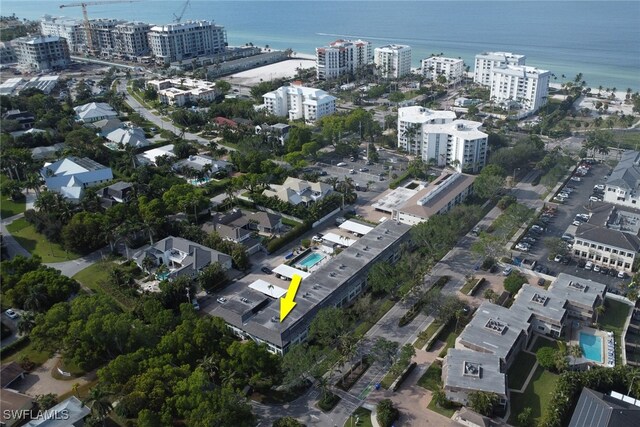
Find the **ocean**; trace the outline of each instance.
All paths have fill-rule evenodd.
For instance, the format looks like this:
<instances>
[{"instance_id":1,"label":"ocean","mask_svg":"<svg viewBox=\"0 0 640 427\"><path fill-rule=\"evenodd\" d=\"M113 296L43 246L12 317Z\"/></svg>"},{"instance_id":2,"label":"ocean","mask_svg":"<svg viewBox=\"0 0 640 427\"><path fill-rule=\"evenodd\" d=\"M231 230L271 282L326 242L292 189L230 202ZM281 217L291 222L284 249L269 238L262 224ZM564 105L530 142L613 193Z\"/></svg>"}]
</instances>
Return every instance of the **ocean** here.
<instances>
[{"instance_id":1,"label":"ocean","mask_svg":"<svg viewBox=\"0 0 640 427\"><path fill-rule=\"evenodd\" d=\"M414 66L432 53L461 58L473 69L474 55L484 51L506 51L527 55L527 65L551 70L559 83L580 73L590 87L640 90L640 1L324 1L194 1L185 10L183 20L208 19L226 27L229 45L243 45L247 43L281 49L290 48L297 52L314 54L314 49L338 38L356 37L370 40L375 47L390 43L411 45ZM142 0L138 2L88 6L89 18L118 18L160 24L169 23L183 8L185 1L164 1ZM21 18L38 19L44 14L82 17L80 7L60 9L65 0L16 1L1 0L0 13L5 16L13 14Z\"/></svg>"}]
</instances>

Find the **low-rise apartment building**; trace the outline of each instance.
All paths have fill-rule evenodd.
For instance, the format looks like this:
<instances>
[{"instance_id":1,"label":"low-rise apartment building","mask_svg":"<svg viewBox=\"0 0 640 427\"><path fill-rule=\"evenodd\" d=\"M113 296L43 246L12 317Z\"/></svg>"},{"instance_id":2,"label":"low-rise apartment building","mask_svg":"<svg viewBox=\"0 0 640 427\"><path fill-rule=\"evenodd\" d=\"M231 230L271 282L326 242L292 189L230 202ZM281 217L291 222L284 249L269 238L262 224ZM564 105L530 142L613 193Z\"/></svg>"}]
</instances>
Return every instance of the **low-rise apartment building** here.
<instances>
[{"instance_id":1,"label":"low-rise apartment building","mask_svg":"<svg viewBox=\"0 0 640 427\"><path fill-rule=\"evenodd\" d=\"M439 76L444 76L447 83L453 83L459 81L464 75L464 60L457 58L451 58L439 56L432 56L432 57L421 60L421 68L422 76L426 78L427 80L436 81Z\"/></svg>"},{"instance_id":2,"label":"low-rise apartment building","mask_svg":"<svg viewBox=\"0 0 640 427\"><path fill-rule=\"evenodd\" d=\"M604 202L591 202L591 215L588 221L579 225L576 230L572 251L576 258L591 262L596 265L631 273L634 262L640 250L640 211L621 208Z\"/></svg>"},{"instance_id":3,"label":"low-rise apartment building","mask_svg":"<svg viewBox=\"0 0 640 427\"><path fill-rule=\"evenodd\" d=\"M407 45L401 45L391 44L374 49L374 62L377 68L377 72L381 77L389 79L396 79L404 76L410 74L411 70L411 47Z\"/></svg>"},{"instance_id":4,"label":"low-rise apartment building","mask_svg":"<svg viewBox=\"0 0 640 427\"><path fill-rule=\"evenodd\" d=\"M202 80L185 78L181 79L173 78L175 79L151 80L146 82L147 87L153 87L157 91L160 102L170 105L183 106L188 103L196 103L201 100L208 102L214 101L221 93L216 87L215 83Z\"/></svg>"},{"instance_id":5,"label":"low-rise apartment building","mask_svg":"<svg viewBox=\"0 0 640 427\"><path fill-rule=\"evenodd\" d=\"M316 58L317 78L320 80L334 79L347 74L353 73L360 68L372 63L373 59L371 42L360 40L344 40L340 39L335 41L324 47L316 48Z\"/></svg>"},{"instance_id":6,"label":"low-rise apartment building","mask_svg":"<svg viewBox=\"0 0 640 427\"><path fill-rule=\"evenodd\" d=\"M325 116L334 114L336 110L336 98L321 89L307 87L296 85L290 86L283 86L272 92L268 92L263 95L264 107L271 114L282 117L287 117L291 122L302 118L306 123L310 124Z\"/></svg>"},{"instance_id":7,"label":"low-rise apartment building","mask_svg":"<svg viewBox=\"0 0 640 427\"><path fill-rule=\"evenodd\" d=\"M251 339L259 343L265 343L271 352L282 355L287 352L291 345L303 342L308 338L309 326L320 309L327 307L340 307L349 305L366 289L369 270L375 263L385 261L394 263L399 259L402 242L408 241L410 226L389 221L381 224L310 274L302 272L303 278L296 300L297 306L281 323L280 318L280 305L275 296L287 292L280 284L271 284L274 278L265 283L261 292L250 286L213 308L210 314L223 318L231 330L237 335L245 339Z\"/></svg>"},{"instance_id":8,"label":"low-rise apartment building","mask_svg":"<svg viewBox=\"0 0 640 427\"><path fill-rule=\"evenodd\" d=\"M429 183L417 183L413 181L407 186L397 188L380 197L372 206L378 211L389 213L392 219L408 225L414 225L427 220L434 215L446 213L455 206L463 202L473 191L473 183L476 177L449 170L445 170L437 179Z\"/></svg>"},{"instance_id":9,"label":"low-rise apartment building","mask_svg":"<svg viewBox=\"0 0 640 427\"><path fill-rule=\"evenodd\" d=\"M67 44L64 38L56 36L28 36L15 39L11 42L15 50L18 66L23 69L29 71L43 71L55 69L63 69L69 66L71 61Z\"/></svg>"},{"instance_id":10,"label":"low-rise apartment building","mask_svg":"<svg viewBox=\"0 0 640 427\"><path fill-rule=\"evenodd\" d=\"M494 68L510 65L525 65L526 60L526 56L512 53L510 52L483 52L475 56L474 78L474 82L486 86L491 86L492 78L492 72Z\"/></svg>"},{"instance_id":11,"label":"low-rise apartment building","mask_svg":"<svg viewBox=\"0 0 640 427\"><path fill-rule=\"evenodd\" d=\"M618 163L607 180L605 186L604 201L610 203L617 205L636 209L640 209L640 151L625 151L622 155Z\"/></svg>"},{"instance_id":12,"label":"low-rise apartment building","mask_svg":"<svg viewBox=\"0 0 640 427\"><path fill-rule=\"evenodd\" d=\"M398 147L413 155L420 156L425 163L431 163L441 166L448 166L460 172L477 172L487 163L488 135L480 130L482 123L466 120L456 120L454 111L435 111L417 106L398 108Z\"/></svg>"},{"instance_id":13,"label":"low-rise apartment building","mask_svg":"<svg viewBox=\"0 0 640 427\"><path fill-rule=\"evenodd\" d=\"M217 25L212 21L200 20L202 21L191 21L164 25L152 26L148 33L149 48L158 63L167 64L176 61L191 59L200 56L215 55L223 53L227 50L227 36L224 27Z\"/></svg>"},{"instance_id":14,"label":"low-rise apartment building","mask_svg":"<svg viewBox=\"0 0 640 427\"><path fill-rule=\"evenodd\" d=\"M443 361L442 372L443 389L448 400L465 405L469 405L469 394L478 391L489 393L495 393L500 399L499 403L503 406L507 404L509 395L505 373L501 370L500 359L491 354L453 348L449 350Z\"/></svg>"}]
</instances>

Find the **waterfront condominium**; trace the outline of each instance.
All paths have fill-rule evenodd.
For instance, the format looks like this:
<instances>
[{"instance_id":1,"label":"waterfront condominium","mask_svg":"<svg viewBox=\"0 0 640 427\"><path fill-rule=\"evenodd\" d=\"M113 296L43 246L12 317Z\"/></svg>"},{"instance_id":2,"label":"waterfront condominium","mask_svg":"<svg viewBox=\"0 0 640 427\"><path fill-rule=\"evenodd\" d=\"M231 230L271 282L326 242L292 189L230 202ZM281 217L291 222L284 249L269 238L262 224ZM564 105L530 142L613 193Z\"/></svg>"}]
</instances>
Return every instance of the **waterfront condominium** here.
<instances>
[{"instance_id":1,"label":"waterfront condominium","mask_svg":"<svg viewBox=\"0 0 640 427\"><path fill-rule=\"evenodd\" d=\"M435 81L440 76L445 76L447 84L459 81L464 76L464 62L462 59L437 56L432 56L432 57L421 60L421 68L422 76L429 80Z\"/></svg>"},{"instance_id":2,"label":"waterfront condominium","mask_svg":"<svg viewBox=\"0 0 640 427\"><path fill-rule=\"evenodd\" d=\"M312 123L324 116L335 113L336 109L336 98L324 91L319 89L295 85L291 86L283 86L274 91L263 94L264 108L273 115L286 117L291 121L300 119L304 119L306 123Z\"/></svg>"},{"instance_id":3,"label":"waterfront condominium","mask_svg":"<svg viewBox=\"0 0 640 427\"><path fill-rule=\"evenodd\" d=\"M506 65L508 66L494 67L492 71L490 96L492 100L501 103L509 103L513 102L517 103L520 109L531 111L536 111L547 103L550 71L527 66L520 66Z\"/></svg>"},{"instance_id":4,"label":"waterfront condominium","mask_svg":"<svg viewBox=\"0 0 640 427\"><path fill-rule=\"evenodd\" d=\"M22 69L30 71L40 71L66 68L70 63L70 59L68 47L65 39L57 36L40 36L32 37L28 36L16 39L12 41L17 59L18 65Z\"/></svg>"},{"instance_id":5,"label":"waterfront condominium","mask_svg":"<svg viewBox=\"0 0 640 427\"><path fill-rule=\"evenodd\" d=\"M108 19L98 19L90 21L91 41L91 46L89 46L89 50L96 56L101 56L107 58L114 56L116 52L116 43L115 30L116 26L125 22L124 20Z\"/></svg>"},{"instance_id":6,"label":"waterfront condominium","mask_svg":"<svg viewBox=\"0 0 640 427\"><path fill-rule=\"evenodd\" d=\"M202 21L175 23L151 27L148 36L149 46L158 63L168 64L172 62L184 60L200 56L215 55L225 52L227 47L226 30L221 26L215 25L213 21Z\"/></svg>"},{"instance_id":7,"label":"waterfront condominium","mask_svg":"<svg viewBox=\"0 0 640 427\"><path fill-rule=\"evenodd\" d=\"M483 52L475 56L474 82L486 86L491 86L492 72L493 68L509 65L525 65L526 57L523 55L514 54L509 52Z\"/></svg>"},{"instance_id":8,"label":"waterfront condominium","mask_svg":"<svg viewBox=\"0 0 640 427\"><path fill-rule=\"evenodd\" d=\"M379 75L384 78L399 78L410 73L411 71L411 47L406 45L400 45L393 44L380 47L374 49L374 61Z\"/></svg>"},{"instance_id":9,"label":"waterfront condominium","mask_svg":"<svg viewBox=\"0 0 640 427\"><path fill-rule=\"evenodd\" d=\"M486 164L488 135L480 130L482 123L465 120L457 120L454 111L436 111L417 106L399 108L398 113L398 147L414 155L420 156L425 163L433 163L439 166L449 166L459 172L477 172Z\"/></svg>"},{"instance_id":10,"label":"waterfront condominium","mask_svg":"<svg viewBox=\"0 0 640 427\"><path fill-rule=\"evenodd\" d=\"M40 23L41 34L47 36L56 36L64 38L68 46L68 50L73 54L79 54L84 51L86 43L86 33L82 22L83 21L64 17L56 17L49 15L44 15L41 20Z\"/></svg>"},{"instance_id":11,"label":"waterfront condominium","mask_svg":"<svg viewBox=\"0 0 640 427\"><path fill-rule=\"evenodd\" d=\"M149 54L148 34L151 26L149 24L141 22L127 22L116 25L114 29L115 49L116 55L122 59L131 60L137 60L140 56L145 56Z\"/></svg>"},{"instance_id":12,"label":"waterfront condominium","mask_svg":"<svg viewBox=\"0 0 640 427\"><path fill-rule=\"evenodd\" d=\"M328 46L316 48L316 58L317 78L321 80L334 79L347 74L355 72L358 68L363 67L373 62L372 46L370 42L361 40L343 40L339 39L329 44Z\"/></svg>"}]
</instances>

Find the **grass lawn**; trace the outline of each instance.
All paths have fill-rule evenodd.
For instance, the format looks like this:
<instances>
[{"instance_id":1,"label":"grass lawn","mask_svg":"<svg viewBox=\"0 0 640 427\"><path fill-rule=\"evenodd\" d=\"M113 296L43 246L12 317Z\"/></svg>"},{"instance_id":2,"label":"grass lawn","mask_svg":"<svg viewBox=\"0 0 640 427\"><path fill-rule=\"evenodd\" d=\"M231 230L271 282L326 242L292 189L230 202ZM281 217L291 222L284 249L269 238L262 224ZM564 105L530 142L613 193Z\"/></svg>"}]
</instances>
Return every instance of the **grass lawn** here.
<instances>
[{"instance_id":1,"label":"grass lawn","mask_svg":"<svg viewBox=\"0 0 640 427\"><path fill-rule=\"evenodd\" d=\"M344 425L344 427L356 427L354 426L363 427L372 427L371 416L371 411L363 407L359 407L347 420Z\"/></svg>"},{"instance_id":2,"label":"grass lawn","mask_svg":"<svg viewBox=\"0 0 640 427\"><path fill-rule=\"evenodd\" d=\"M538 366L529 384L523 393L511 392L511 415L508 423L515 424L517 415L523 411L527 407L532 408L531 418L536 426L540 417L545 413L546 409L550 402L551 396L555 388L559 376L548 371Z\"/></svg>"},{"instance_id":3,"label":"grass lawn","mask_svg":"<svg viewBox=\"0 0 640 427\"><path fill-rule=\"evenodd\" d=\"M422 349L427 343L441 325L440 323L434 320L426 329L419 334L417 339L414 343L414 347L418 349Z\"/></svg>"},{"instance_id":4,"label":"grass lawn","mask_svg":"<svg viewBox=\"0 0 640 427\"><path fill-rule=\"evenodd\" d=\"M86 287L97 293L105 294L112 298L125 310L132 310L136 303L135 298L125 293L120 289L110 284L109 279L110 269L117 264L110 261L99 261L77 273L73 278Z\"/></svg>"},{"instance_id":5,"label":"grass lawn","mask_svg":"<svg viewBox=\"0 0 640 427\"><path fill-rule=\"evenodd\" d=\"M521 389L524 384L536 361L536 356L525 352L521 351L511 366L508 371L508 387L517 390Z\"/></svg>"},{"instance_id":6,"label":"grass lawn","mask_svg":"<svg viewBox=\"0 0 640 427\"><path fill-rule=\"evenodd\" d=\"M442 368L439 362L433 362L419 380L418 380L416 384L428 390L435 391L440 387L441 383Z\"/></svg>"},{"instance_id":7,"label":"grass lawn","mask_svg":"<svg viewBox=\"0 0 640 427\"><path fill-rule=\"evenodd\" d=\"M606 298L605 299L605 312L599 316L598 321L601 329L613 332L615 337L615 345L616 365L621 365L621 336L624 325L631 309L631 306L621 302Z\"/></svg>"},{"instance_id":8,"label":"grass lawn","mask_svg":"<svg viewBox=\"0 0 640 427\"><path fill-rule=\"evenodd\" d=\"M44 235L36 232L35 227L27 222L23 217L6 226L8 230L19 244L25 249L33 255L39 255L42 259L42 263L50 263L66 261L76 259L81 256L72 252L66 251L59 244L48 241Z\"/></svg>"},{"instance_id":9,"label":"grass lawn","mask_svg":"<svg viewBox=\"0 0 640 427\"><path fill-rule=\"evenodd\" d=\"M23 212L25 211L26 202L26 198L19 199L17 202L8 197L3 196L0 200L0 218L5 219Z\"/></svg>"},{"instance_id":10,"label":"grass lawn","mask_svg":"<svg viewBox=\"0 0 640 427\"><path fill-rule=\"evenodd\" d=\"M459 334L464 328L465 324L471 319L466 319L462 318L458 323L458 328L456 331L456 319L451 320L447 326L441 331L439 339L445 342L445 346L444 346L439 354L439 357L445 357L447 353L448 349L454 347L455 341Z\"/></svg>"},{"instance_id":11,"label":"grass lawn","mask_svg":"<svg viewBox=\"0 0 640 427\"><path fill-rule=\"evenodd\" d=\"M5 357L2 358L1 363L4 364L8 363L12 361L20 361L24 358L27 358L37 366L40 366L50 358L50 355L48 351L40 351L35 349L33 343L29 343L26 347L19 351L5 358Z\"/></svg>"},{"instance_id":12,"label":"grass lawn","mask_svg":"<svg viewBox=\"0 0 640 427\"><path fill-rule=\"evenodd\" d=\"M441 407L437 405L436 404L434 400L432 399L426 408L444 416L450 419L453 415L460 407L459 405L451 404L451 406L449 407Z\"/></svg>"}]
</instances>

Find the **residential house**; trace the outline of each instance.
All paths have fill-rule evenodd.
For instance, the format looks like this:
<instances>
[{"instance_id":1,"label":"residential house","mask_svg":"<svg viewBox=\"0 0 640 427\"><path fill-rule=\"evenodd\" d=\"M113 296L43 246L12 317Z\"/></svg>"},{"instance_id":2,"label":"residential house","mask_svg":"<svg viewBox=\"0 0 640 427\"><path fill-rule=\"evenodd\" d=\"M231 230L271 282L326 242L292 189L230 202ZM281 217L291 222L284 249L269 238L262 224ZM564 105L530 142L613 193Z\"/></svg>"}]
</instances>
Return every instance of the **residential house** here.
<instances>
[{"instance_id":1,"label":"residential house","mask_svg":"<svg viewBox=\"0 0 640 427\"><path fill-rule=\"evenodd\" d=\"M24 427L34 427L38 426L47 427L82 427L84 424L84 419L91 413L91 409L87 406L75 396L71 396L53 407L45 411L44 415L33 420L24 425Z\"/></svg>"},{"instance_id":2,"label":"residential house","mask_svg":"<svg viewBox=\"0 0 640 427\"><path fill-rule=\"evenodd\" d=\"M206 155L199 154L190 156L177 162L173 166L174 170L179 171L184 168L189 168L198 172L202 172L207 176L214 176L223 173L225 175L233 169L233 164L223 160L218 160Z\"/></svg>"},{"instance_id":3,"label":"residential house","mask_svg":"<svg viewBox=\"0 0 640 427\"><path fill-rule=\"evenodd\" d=\"M255 131L256 135L263 135L264 141L270 143L274 141L278 141L283 146L288 137L290 128L289 124L279 123L271 125L264 123L261 125L255 125Z\"/></svg>"},{"instance_id":4,"label":"residential house","mask_svg":"<svg viewBox=\"0 0 640 427\"><path fill-rule=\"evenodd\" d=\"M499 396L500 404L506 406L509 396L505 373L501 369L500 359L492 354L454 348L449 350L443 361L442 370L442 379L444 391L448 400L465 405L469 405L469 394L478 391L489 393L494 393Z\"/></svg>"},{"instance_id":5,"label":"residential house","mask_svg":"<svg viewBox=\"0 0 640 427\"><path fill-rule=\"evenodd\" d=\"M152 165L156 166L158 159L165 156L175 158L175 154L173 153L174 145L170 144L160 147L151 149L144 152L136 156L137 161L141 164Z\"/></svg>"},{"instance_id":6,"label":"residential house","mask_svg":"<svg viewBox=\"0 0 640 427\"><path fill-rule=\"evenodd\" d=\"M126 147L135 148L147 147L150 143L146 138L144 130L138 127L128 126L115 129L107 134L106 139L113 143Z\"/></svg>"},{"instance_id":7,"label":"residential house","mask_svg":"<svg viewBox=\"0 0 640 427\"><path fill-rule=\"evenodd\" d=\"M640 151L625 151L622 155L618 163L607 180L605 186L604 201L610 203L631 208L640 209Z\"/></svg>"},{"instance_id":8,"label":"residential house","mask_svg":"<svg viewBox=\"0 0 640 427\"><path fill-rule=\"evenodd\" d=\"M16 121L21 129L24 130L31 129L35 122L35 117L32 113L25 111L21 111L18 109L10 110L3 114L2 117L3 120L9 120Z\"/></svg>"},{"instance_id":9,"label":"residential house","mask_svg":"<svg viewBox=\"0 0 640 427\"><path fill-rule=\"evenodd\" d=\"M574 256L597 265L630 273L640 250L640 211L621 207L602 202L590 202L591 215L588 221L579 225L576 230L572 249Z\"/></svg>"},{"instance_id":10,"label":"residential house","mask_svg":"<svg viewBox=\"0 0 640 427\"><path fill-rule=\"evenodd\" d=\"M302 203L306 206L323 198L332 191L331 185L320 182L310 182L296 178L288 177L282 185L271 184L269 189L264 190L262 194L267 197L276 197L283 201L294 205L298 205Z\"/></svg>"},{"instance_id":11,"label":"residential house","mask_svg":"<svg viewBox=\"0 0 640 427\"><path fill-rule=\"evenodd\" d=\"M168 278L175 278L181 276L187 276L194 277L203 269L207 266L215 262L219 262L225 270L231 269L232 265L232 259L230 256L186 239L178 237L170 236L134 254L133 259L140 268L143 268L143 263L145 258L150 258L155 266L166 265L169 269Z\"/></svg>"},{"instance_id":12,"label":"residential house","mask_svg":"<svg viewBox=\"0 0 640 427\"><path fill-rule=\"evenodd\" d=\"M113 174L111 169L100 164L88 158L81 158L71 156L46 165L41 169L40 173L45 182L45 186L51 191L60 193L71 201L75 202L79 201L85 189L92 186L107 182L113 179Z\"/></svg>"},{"instance_id":13,"label":"residential house","mask_svg":"<svg viewBox=\"0 0 640 427\"><path fill-rule=\"evenodd\" d=\"M101 200L102 206L106 208L111 206L116 203L124 203L130 201L134 194L134 187L132 183L120 181L98 190L97 193Z\"/></svg>"},{"instance_id":14,"label":"residential house","mask_svg":"<svg viewBox=\"0 0 640 427\"><path fill-rule=\"evenodd\" d=\"M218 213L213 216L212 220L206 223L202 227L203 230L209 233L214 231L220 234L223 238L234 242L243 244L250 255L261 249L261 239L254 237L254 233L259 233L269 236L279 234L282 228L282 220L280 216L272 213L262 212L249 213L238 209L234 209L226 214Z\"/></svg>"},{"instance_id":15,"label":"residential house","mask_svg":"<svg viewBox=\"0 0 640 427\"><path fill-rule=\"evenodd\" d=\"M117 118L106 119L100 120L90 123L85 124L85 126L95 129L100 136L105 137L114 130L122 128L125 125Z\"/></svg>"},{"instance_id":16,"label":"residential house","mask_svg":"<svg viewBox=\"0 0 640 427\"><path fill-rule=\"evenodd\" d=\"M86 123L92 123L101 120L113 118L117 118L117 113L109 104L100 102L91 102L93 103L84 104L73 108L76 114L76 121L82 121Z\"/></svg>"},{"instance_id":17,"label":"residential house","mask_svg":"<svg viewBox=\"0 0 640 427\"><path fill-rule=\"evenodd\" d=\"M13 390L2 388L0 391L0 406L2 409L0 419L0 425L7 427L12 427L22 424L28 416L34 405L34 399L31 397Z\"/></svg>"}]
</instances>

